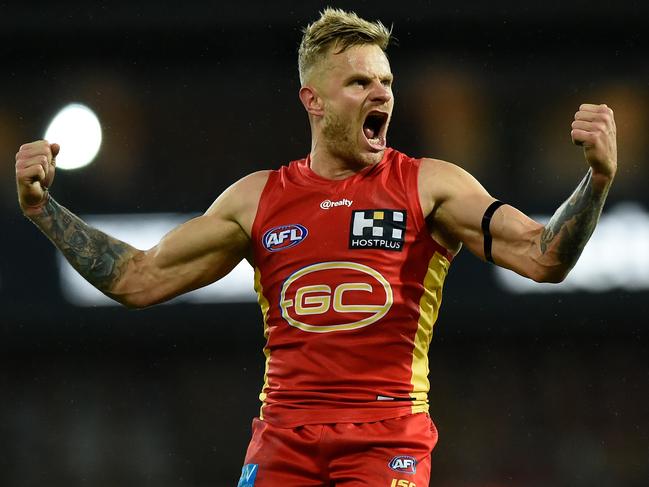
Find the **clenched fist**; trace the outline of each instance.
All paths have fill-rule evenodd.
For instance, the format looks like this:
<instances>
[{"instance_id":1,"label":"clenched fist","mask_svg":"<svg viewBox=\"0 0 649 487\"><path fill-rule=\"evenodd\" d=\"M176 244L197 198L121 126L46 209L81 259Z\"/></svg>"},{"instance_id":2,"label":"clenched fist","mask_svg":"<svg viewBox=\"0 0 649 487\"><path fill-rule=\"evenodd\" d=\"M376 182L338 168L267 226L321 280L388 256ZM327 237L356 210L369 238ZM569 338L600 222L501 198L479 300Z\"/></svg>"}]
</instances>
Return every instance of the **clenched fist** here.
<instances>
[{"instance_id":1,"label":"clenched fist","mask_svg":"<svg viewBox=\"0 0 649 487\"><path fill-rule=\"evenodd\" d=\"M55 172L55 159L61 147L57 144L52 144L44 140L41 140L22 145L16 155L16 178L18 197L21 208L27 216L37 214L47 201L47 192L53 181Z\"/></svg>"},{"instance_id":2,"label":"clenched fist","mask_svg":"<svg viewBox=\"0 0 649 487\"><path fill-rule=\"evenodd\" d=\"M613 110L603 104L582 104L573 118L571 136L574 144L583 146L585 158L592 169L594 176L604 176L610 180L615 176L617 166L616 128Z\"/></svg>"}]
</instances>

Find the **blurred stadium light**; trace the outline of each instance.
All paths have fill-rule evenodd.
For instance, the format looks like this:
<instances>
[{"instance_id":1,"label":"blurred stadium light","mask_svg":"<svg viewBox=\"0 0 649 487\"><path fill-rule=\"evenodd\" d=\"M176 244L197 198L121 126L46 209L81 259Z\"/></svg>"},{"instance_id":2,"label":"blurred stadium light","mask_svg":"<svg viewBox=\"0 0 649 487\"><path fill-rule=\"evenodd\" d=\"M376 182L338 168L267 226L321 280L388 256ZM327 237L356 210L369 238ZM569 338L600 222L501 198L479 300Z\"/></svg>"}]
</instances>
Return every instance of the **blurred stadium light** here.
<instances>
[{"instance_id":1,"label":"blurred stadium light","mask_svg":"<svg viewBox=\"0 0 649 487\"><path fill-rule=\"evenodd\" d=\"M524 278L508 270L494 266L496 280L506 290L513 293L562 293L579 291L598 292L607 292L619 289L630 291L638 291L649 290L649 213L637 203L627 202L616 205L602 216L599 224L578 262L565 281L559 284L540 284ZM549 216L534 217L538 222L548 222Z\"/></svg>"},{"instance_id":2,"label":"blurred stadium light","mask_svg":"<svg viewBox=\"0 0 649 487\"><path fill-rule=\"evenodd\" d=\"M66 106L60 110L50 123L43 137L50 142L60 144L63 148L57 158L57 167L61 169L70 170L82 168L93 162L100 148L102 140L102 131L98 116L89 108L83 104L74 103Z\"/></svg>"},{"instance_id":3,"label":"blurred stadium light","mask_svg":"<svg viewBox=\"0 0 649 487\"><path fill-rule=\"evenodd\" d=\"M140 249L148 249L156 245L163 236L178 225L196 216L184 214L123 214L121 215L85 215L81 217L89 224ZM173 302L206 303L256 301L256 296L253 289L254 273L250 265L244 260L226 277L213 284L176 298ZM95 306L118 305L88 283L69 265L62 255L58 254L59 279L65 299L76 306Z\"/></svg>"}]
</instances>

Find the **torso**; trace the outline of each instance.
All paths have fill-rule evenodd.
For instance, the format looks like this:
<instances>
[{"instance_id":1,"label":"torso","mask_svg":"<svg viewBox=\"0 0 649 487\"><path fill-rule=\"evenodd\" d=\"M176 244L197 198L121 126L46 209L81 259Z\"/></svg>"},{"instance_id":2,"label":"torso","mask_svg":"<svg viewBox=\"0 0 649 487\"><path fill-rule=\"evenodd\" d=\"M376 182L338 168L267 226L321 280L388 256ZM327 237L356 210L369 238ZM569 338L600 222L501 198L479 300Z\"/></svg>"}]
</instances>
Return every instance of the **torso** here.
<instances>
[{"instance_id":1,"label":"torso","mask_svg":"<svg viewBox=\"0 0 649 487\"><path fill-rule=\"evenodd\" d=\"M310 169L308 160L295 161L288 166L259 176L265 183L254 220L249 230L256 274L255 285L264 317L267 366L262 394L262 417L284 427L311 423L373 421L427 410L427 349L440 303L442 286L453 254L432 239L424 216L417 185L420 162L388 148L382 162L345 179L331 180L321 178Z\"/></svg>"}]
</instances>

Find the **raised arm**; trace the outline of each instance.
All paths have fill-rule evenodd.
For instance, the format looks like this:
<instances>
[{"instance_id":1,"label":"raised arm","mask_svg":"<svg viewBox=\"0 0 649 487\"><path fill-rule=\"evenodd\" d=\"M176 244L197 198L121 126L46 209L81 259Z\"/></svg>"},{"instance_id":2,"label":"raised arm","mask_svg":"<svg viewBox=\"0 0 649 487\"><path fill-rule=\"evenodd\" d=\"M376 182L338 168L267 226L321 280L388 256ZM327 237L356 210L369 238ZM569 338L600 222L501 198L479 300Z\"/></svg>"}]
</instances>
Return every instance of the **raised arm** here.
<instances>
[{"instance_id":1,"label":"raised arm","mask_svg":"<svg viewBox=\"0 0 649 487\"><path fill-rule=\"evenodd\" d=\"M204 214L181 225L169 233L154 247L148 250L139 250L88 225L54 200L47 190L52 183L58 146L39 141L21 147L16 156L16 172L19 201L25 215L33 221L61 251L68 261L82 276L103 293L128 307L146 307L208 284L224 276L249 254L250 231L256 210L257 203L267 177L265 172L252 174L236 183L223 193Z\"/></svg>"},{"instance_id":2,"label":"raised arm","mask_svg":"<svg viewBox=\"0 0 649 487\"><path fill-rule=\"evenodd\" d=\"M492 240L491 253L494 263L540 282L561 282L575 264L595 228L617 169L617 158L615 124L612 110L604 105L583 104L575 115L571 135L574 143L582 146L589 168L586 175L570 197L559 207L546 225L536 222L510 205L499 206L486 226ZM470 174L454 165L442 161L424 160L420 173L420 197L425 214L429 216L433 234L452 250L463 243L477 256L485 258L485 235L483 231L483 218L487 209L495 200Z\"/></svg>"}]
</instances>

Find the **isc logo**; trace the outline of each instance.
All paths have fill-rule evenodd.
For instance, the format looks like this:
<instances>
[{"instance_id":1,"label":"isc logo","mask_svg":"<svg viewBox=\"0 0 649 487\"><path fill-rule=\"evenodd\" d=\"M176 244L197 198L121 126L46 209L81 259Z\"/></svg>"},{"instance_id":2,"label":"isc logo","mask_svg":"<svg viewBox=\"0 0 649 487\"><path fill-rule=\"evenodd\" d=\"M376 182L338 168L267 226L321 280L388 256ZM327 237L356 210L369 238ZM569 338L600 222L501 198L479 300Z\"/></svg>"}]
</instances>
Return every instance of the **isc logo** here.
<instances>
[{"instance_id":1,"label":"isc logo","mask_svg":"<svg viewBox=\"0 0 649 487\"><path fill-rule=\"evenodd\" d=\"M404 455L400 455L392 458L388 465L390 469L403 473L414 474L416 471L416 466L417 462L415 458L411 456Z\"/></svg>"},{"instance_id":2,"label":"isc logo","mask_svg":"<svg viewBox=\"0 0 649 487\"><path fill-rule=\"evenodd\" d=\"M399 479L393 478L390 487L416 487L416 484L407 480L403 479Z\"/></svg>"},{"instance_id":3,"label":"isc logo","mask_svg":"<svg viewBox=\"0 0 649 487\"><path fill-rule=\"evenodd\" d=\"M393 303L393 294L389 283L380 273L368 266L353 262L340 262L336 261L314 264L303 268L294 273L285 281L280 294L280 305L282 316L289 324L304 331L320 333L357 329L373 324L386 315Z\"/></svg>"},{"instance_id":4,"label":"isc logo","mask_svg":"<svg viewBox=\"0 0 649 487\"><path fill-rule=\"evenodd\" d=\"M306 238L308 234L308 230L304 226L297 224L293 224L289 225L284 225L272 228L265 233L262 239L262 242L265 248L271 252L283 250L294 246L298 244Z\"/></svg>"}]
</instances>

